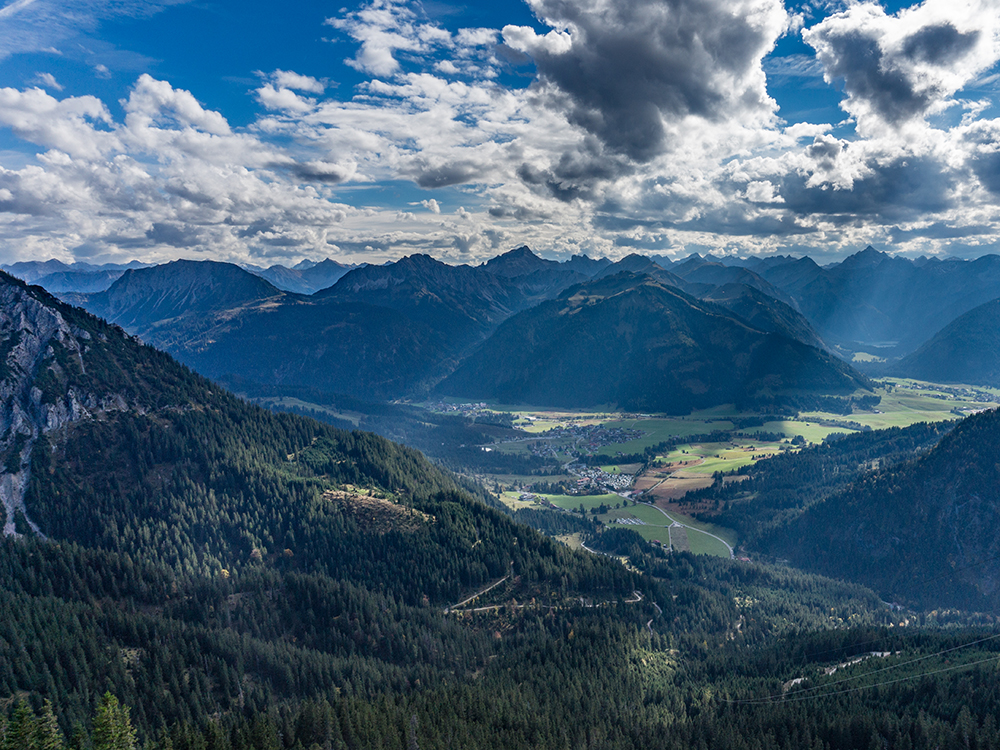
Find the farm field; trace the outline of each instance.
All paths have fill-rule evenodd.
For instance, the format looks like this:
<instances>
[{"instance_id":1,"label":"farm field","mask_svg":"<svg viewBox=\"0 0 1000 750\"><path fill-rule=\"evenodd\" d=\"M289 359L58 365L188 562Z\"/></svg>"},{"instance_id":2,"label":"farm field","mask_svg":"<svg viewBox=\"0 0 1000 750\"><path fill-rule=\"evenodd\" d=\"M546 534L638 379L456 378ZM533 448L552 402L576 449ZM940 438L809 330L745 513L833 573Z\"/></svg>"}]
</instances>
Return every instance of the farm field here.
<instances>
[{"instance_id":1,"label":"farm field","mask_svg":"<svg viewBox=\"0 0 1000 750\"><path fill-rule=\"evenodd\" d=\"M751 464L763 457L779 453L783 446L778 443L744 440L722 443L703 443L679 446L657 460L667 463L667 469L680 472L686 475L695 474L704 474L711 475L718 471L725 472L732 471ZM788 449L787 443L783 448Z\"/></svg>"},{"instance_id":2,"label":"farm field","mask_svg":"<svg viewBox=\"0 0 1000 750\"><path fill-rule=\"evenodd\" d=\"M786 420L766 422L760 429L764 431L784 435L789 438L800 436L810 443L819 444L833 434L846 434L856 431L846 426L840 427L829 426L805 419L799 420ZM837 419L841 420L852 419L856 416L838 418L834 415L830 415L829 419Z\"/></svg>"},{"instance_id":3,"label":"farm field","mask_svg":"<svg viewBox=\"0 0 1000 750\"><path fill-rule=\"evenodd\" d=\"M849 420L876 429L907 426L919 422L958 419L955 409L970 411L1000 406L1000 391L979 386L942 385L920 381L888 378L880 382L887 384L876 389L876 394L882 398L875 412L860 412L847 416L831 414L811 413L800 415L805 418L841 421ZM993 399L988 401L976 399Z\"/></svg>"},{"instance_id":4,"label":"farm field","mask_svg":"<svg viewBox=\"0 0 1000 750\"><path fill-rule=\"evenodd\" d=\"M668 543L672 531L670 527L675 523L682 524L685 528L687 543L691 552L698 554L707 554L730 558L730 549L723 542L710 535L718 536L732 547L737 539L733 531L700 522L678 513L664 511L651 505L639 504L630 506L626 509L612 511L598 518L609 525L613 524L633 530L649 541L657 540L663 543Z\"/></svg>"},{"instance_id":5,"label":"farm field","mask_svg":"<svg viewBox=\"0 0 1000 750\"><path fill-rule=\"evenodd\" d=\"M653 466L636 480L634 487L638 492L645 492L653 501L666 506L681 500L688 492L711 486L715 472L731 472L789 448L788 444L741 439L723 443L705 443L680 445L666 454L659 456Z\"/></svg>"},{"instance_id":6,"label":"farm field","mask_svg":"<svg viewBox=\"0 0 1000 750\"><path fill-rule=\"evenodd\" d=\"M516 511L525 508L537 507L537 503L530 500L520 500L519 498L522 493L513 491L505 491L500 494L499 498L503 504L512 510Z\"/></svg>"},{"instance_id":7,"label":"farm field","mask_svg":"<svg viewBox=\"0 0 1000 750\"><path fill-rule=\"evenodd\" d=\"M736 536L733 531L698 521L677 512L663 510L653 505L642 503L627 503L621 496L613 494L586 496L539 494L553 505L565 511L576 512L582 506L587 514L603 505L608 509L606 513L597 515L597 519L607 525L621 526L635 531L648 541L659 541L667 545L671 537L670 527L676 522L686 527L686 548L695 553L729 557L730 551L726 544L710 535L719 537L731 546L735 546ZM545 506L536 501L521 501L517 492L504 492L500 499L512 509L531 507L540 509ZM580 542L578 535L565 535L559 538L571 546L579 546ZM556 514L560 510L550 510Z\"/></svg>"},{"instance_id":8,"label":"farm field","mask_svg":"<svg viewBox=\"0 0 1000 750\"><path fill-rule=\"evenodd\" d=\"M577 510L582 506L588 512L603 505L613 508L625 501L620 495L614 494L590 495L554 495L544 494L540 495L559 508L572 511Z\"/></svg>"}]
</instances>

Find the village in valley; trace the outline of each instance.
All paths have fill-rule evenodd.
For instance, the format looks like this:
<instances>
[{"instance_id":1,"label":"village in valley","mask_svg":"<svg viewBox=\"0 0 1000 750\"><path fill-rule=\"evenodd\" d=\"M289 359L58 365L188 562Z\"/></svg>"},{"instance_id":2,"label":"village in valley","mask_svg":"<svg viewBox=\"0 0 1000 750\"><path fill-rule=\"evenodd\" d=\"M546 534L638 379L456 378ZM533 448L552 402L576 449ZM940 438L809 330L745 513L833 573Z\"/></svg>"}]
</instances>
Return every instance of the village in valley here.
<instances>
[{"instance_id":1,"label":"village in valley","mask_svg":"<svg viewBox=\"0 0 1000 750\"><path fill-rule=\"evenodd\" d=\"M588 411L443 401L424 405L431 411L459 415L475 423L505 428L493 440L478 447L484 452L520 458L531 471L495 473L481 468L469 473L493 488L499 498L513 510L527 509L569 514L593 524L628 528L664 548L733 557L739 544L734 531L711 524L714 509L702 503L698 491L718 482L739 482L747 477L739 470L782 453L821 443L832 436L873 429L954 418L961 412L980 410L985 399L1000 400L997 394L980 388L947 387L915 381L886 379L878 384L876 405L849 415L813 412L784 415L742 413L725 406L681 416L671 416L617 412L611 409ZM580 534L557 535L572 547L581 545Z\"/></svg>"}]
</instances>

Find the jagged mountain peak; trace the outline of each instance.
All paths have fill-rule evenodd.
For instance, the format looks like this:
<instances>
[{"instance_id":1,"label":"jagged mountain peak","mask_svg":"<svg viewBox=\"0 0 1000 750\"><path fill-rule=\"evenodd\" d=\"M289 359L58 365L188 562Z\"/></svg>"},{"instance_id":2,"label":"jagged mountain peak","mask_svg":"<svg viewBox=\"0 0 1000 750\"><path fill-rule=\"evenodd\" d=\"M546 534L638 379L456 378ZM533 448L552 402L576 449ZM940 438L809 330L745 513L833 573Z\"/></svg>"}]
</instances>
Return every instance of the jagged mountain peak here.
<instances>
[{"instance_id":1,"label":"jagged mountain peak","mask_svg":"<svg viewBox=\"0 0 1000 750\"><path fill-rule=\"evenodd\" d=\"M845 269L857 269L881 264L884 261L894 257L884 251L880 251L869 245L863 249L853 254L843 261L839 267Z\"/></svg>"},{"instance_id":2,"label":"jagged mountain peak","mask_svg":"<svg viewBox=\"0 0 1000 750\"><path fill-rule=\"evenodd\" d=\"M511 278L521 276L541 270L559 267L558 263L540 258L528 246L521 246L493 258L481 266L491 273Z\"/></svg>"}]
</instances>

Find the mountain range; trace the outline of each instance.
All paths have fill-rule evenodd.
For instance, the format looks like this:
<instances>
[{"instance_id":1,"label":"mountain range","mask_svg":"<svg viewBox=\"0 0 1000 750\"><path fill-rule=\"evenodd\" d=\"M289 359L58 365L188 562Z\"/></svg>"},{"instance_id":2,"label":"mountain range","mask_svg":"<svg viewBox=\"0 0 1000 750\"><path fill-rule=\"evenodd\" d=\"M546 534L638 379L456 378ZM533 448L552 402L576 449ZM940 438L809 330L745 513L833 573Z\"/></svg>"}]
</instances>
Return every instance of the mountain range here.
<instances>
[{"instance_id":1,"label":"mountain range","mask_svg":"<svg viewBox=\"0 0 1000 750\"><path fill-rule=\"evenodd\" d=\"M281 265L275 265L265 268L253 266L244 266L245 269L268 281L280 290L309 295L331 286L356 266L340 263L329 258L317 263L303 262L291 268Z\"/></svg>"},{"instance_id":2,"label":"mountain range","mask_svg":"<svg viewBox=\"0 0 1000 750\"><path fill-rule=\"evenodd\" d=\"M703 279L690 282L643 256L631 255L615 263L578 257L566 263L544 260L522 246L479 266L452 266L419 254L387 265L352 268L330 287L308 295L286 292L236 266L205 261L180 261L155 267L128 270L104 292L62 295L173 355L208 377L220 378L233 374L266 385L302 386L366 398L389 399L426 394L448 376L507 320L561 296L571 286L624 276L629 284L642 285L640 278L652 279L657 287L705 298L716 312L706 318L707 326L727 326L734 317L759 333L775 334L823 351L826 346L805 318L791 305L761 290L774 289L752 271L713 266L709 269L721 287ZM684 403L717 403L719 398L745 395L753 362L740 369L724 358L703 363L702 374L713 371L717 381L695 399L676 398L672 410ZM836 382L835 391L860 378L855 373L833 378L803 374L795 384L790 369L779 377L769 372L768 392L792 389L808 391ZM630 352L631 362L616 371L633 381L622 384L615 397L631 399L645 387L640 350ZM834 364L821 356L795 354L792 367L813 363L829 369ZM635 311L646 325L665 332L655 310ZM682 357L689 364L699 356L722 356L722 348L686 351ZM653 369L664 371L673 365L663 358Z\"/></svg>"},{"instance_id":3,"label":"mountain range","mask_svg":"<svg viewBox=\"0 0 1000 750\"><path fill-rule=\"evenodd\" d=\"M633 254L615 262L578 256L564 262L543 259L522 246L476 266L446 264L419 254L386 265L351 267L331 261L248 269L206 261L184 261L146 268L69 267L56 261L18 265L15 270L169 352L213 379L235 374L264 385L302 386L371 399L422 397L443 382L458 384L461 378L445 380L509 318L555 299L572 286L625 272L645 275L704 302L713 302L758 331L778 334L850 361L856 351L871 352L888 363L858 362L872 375L887 373L953 382L987 382L976 372L960 375L963 365L988 357L997 348L985 338L962 348L940 342L925 353L914 354L930 335L977 305L1000 298L1000 256L985 256L974 261L899 258L869 247L836 264L820 266L810 259L785 256L746 259L693 255L679 261ZM976 317L963 323L963 340L990 326ZM720 361L706 364L722 373L728 367ZM954 339L959 330L951 328L941 334ZM621 373L635 379L635 364ZM742 392L734 381L727 393Z\"/></svg>"},{"instance_id":4,"label":"mountain range","mask_svg":"<svg viewBox=\"0 0 1000 750\"><path fill-rule=\"evenodd\" d=\"M150 264L134 261L124 264L90 264L82 262L67 264L57 260L19 262L6 265L0 265L0 269L31 283L37 284L54 294L85 294L105 291L129 269L148 268ZM329 258L319 262L303 261L291 268L281 265L262 267L250 264L242 266L245 270L270 282L280 290L308 295L330 286L355 266L340 263Z\"/></svg>"}]
</instances>

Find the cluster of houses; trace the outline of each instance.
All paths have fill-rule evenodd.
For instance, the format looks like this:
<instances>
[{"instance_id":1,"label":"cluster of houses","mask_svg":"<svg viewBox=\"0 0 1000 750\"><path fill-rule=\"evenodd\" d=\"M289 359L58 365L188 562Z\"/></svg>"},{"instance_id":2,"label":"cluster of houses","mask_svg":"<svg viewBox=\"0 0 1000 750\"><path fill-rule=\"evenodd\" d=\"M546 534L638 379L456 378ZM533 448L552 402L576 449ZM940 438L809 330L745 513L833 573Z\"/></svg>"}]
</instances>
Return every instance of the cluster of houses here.
<instances>
[{"instance_id":1,"label":"cluster of houses","mask_svg":"<svg viewBox=\"0 0 1000 750\"><path fill-rule=\"evenodd\" d=\"M449 413L460 413L467 416L474 417L479 416L485 412L492 412L484 402L474 403L450 404L442 401L429 406L430 410L438 412Z\"/></svg>"},{"instance_id":2,"label":"cluster of houses","mask_svg":"<svg viewBox=\"0 0 1000 750\"><path fill-rule=\"evenodd\" d=\"M632 486L634 478L631 474L624 473L612 474L597 467L568 467L577 477L576 483L579 491L592 488L602 488L612 492L623 494Z\"/></svg>"}]
</instances>

